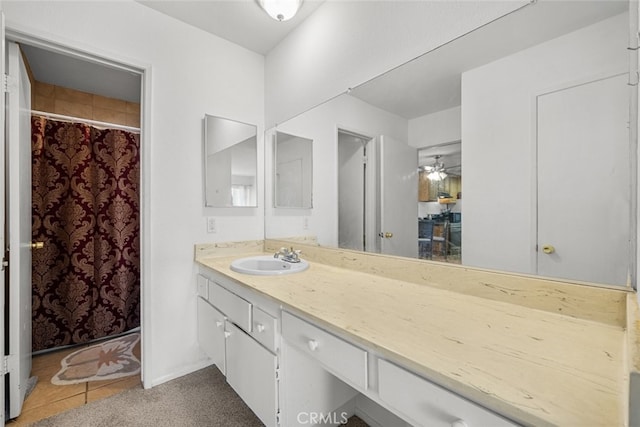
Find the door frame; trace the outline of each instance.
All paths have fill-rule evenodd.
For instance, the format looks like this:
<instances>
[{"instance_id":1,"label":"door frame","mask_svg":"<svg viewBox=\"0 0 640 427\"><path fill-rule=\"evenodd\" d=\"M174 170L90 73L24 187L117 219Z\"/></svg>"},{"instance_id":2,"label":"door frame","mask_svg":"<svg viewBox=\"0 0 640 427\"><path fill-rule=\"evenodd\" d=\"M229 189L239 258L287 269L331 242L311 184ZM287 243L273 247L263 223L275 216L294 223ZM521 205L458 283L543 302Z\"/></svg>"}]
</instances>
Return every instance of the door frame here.
<instances>
[{"instance_id":1,"label":"door frame","mask_svg":"<svg viewBox=\"0 0 640 427\"><path fill-rule=\"evenodd\" d=\"M2 143L0 150L0 193L2 196L2 204L0 207L0 221L1 225L0 232L0 262L5 263L6 234L8 225L5 216L7 204L6 200L7 196L6 187L6 136L4 132L6 108L5 101L6 96L3 93L2 100L2 105L0 108L0 127L3 133L0 139ZM4 265L0 265L0 304L2 308L0 310L0 329L5 334L7 325L5 321L6 305L5 289L7 284L5 279L6 269ZM6 72L5 16L0 7L0 34L1 38L0 49L0 75L4 76ZM6 395L5 386L7 379L6 372L1 372L0 391L0 426L5 426L6 409ZM0 357L5 358L5 335L0 338Z\"/></svg>"},{"instance_id":2,"label":"door frame","mask_svg":"<svg viewBox=\"0 0 640 427\"><path fill-rule=\"evenodd\" d=\"M380 228L379 224L380 220L379 195L378 187L379 177L378 154L378 148L377 137L367 132L356 130L348 126L343 126L338 124L335 129L335 164L339 166L339 142L340 132L368 140L364 144L367 148L367 165L364 194L366 207L370 212L368 216L366 209L363 213L364 217L364 226L366 237L366 246L362 249L366 252L379 252L380 248L379 238L376 237ZM335 209L336 221L335 227L336 245L338 247L339 237L339 203L336 203ZM338 176L335 183L335 193L337 199L340 191L340 181Z\"/></svg>"},{"instance_id":3,"label":"door frame","mask_svg":"<svg viewBox=\"0 0 640 427\"><path fill-rule=\"evenodd\" d=\"M5 41L11 41L44 49L69 56L81 60L117 68L139 74L141 78L140 108L141 112L140 136L140 271L141 351L141 380L144 388L150 388L152 382L151 369L151 340L144 338L151 336L151 274L150 265L151 255L150 222L151 158L151 114L150 107L151 103L152 73L152 66L148 63L134 61L130 58L122 57L95 47L68 40L57 40L49 34L39 34L34 29L24 30L7 25L5 29Z\"/></svg>"}]
</instances>

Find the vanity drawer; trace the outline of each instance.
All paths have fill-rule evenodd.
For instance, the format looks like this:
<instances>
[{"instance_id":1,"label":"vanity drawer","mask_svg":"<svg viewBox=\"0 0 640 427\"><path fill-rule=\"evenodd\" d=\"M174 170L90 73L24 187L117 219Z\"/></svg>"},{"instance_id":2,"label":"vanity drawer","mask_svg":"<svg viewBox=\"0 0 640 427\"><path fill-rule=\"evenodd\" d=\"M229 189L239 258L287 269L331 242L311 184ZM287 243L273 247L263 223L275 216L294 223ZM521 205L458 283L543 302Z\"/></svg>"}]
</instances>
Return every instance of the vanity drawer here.
<instances>
[{"instance_id":1,"label":"vanity drawer","mask_svg":"<svg viewBox=\"0 0 640 427\"><path fill-rule=\"evenodd\" d=\"M208 278L200 274L198 274L197 277L197 292L198 296L200 296L205 299L208 299Z\"/></svg>"},{"instance_id":2,"label":"vanity drawer","mask_svg":"<svg viewBox=\"0 0 640 427\"><path fill-rule=\"evenodd\" d=\"M251 334L254 338L268 349L275 353L276 347L276 337L277 319L255 306L253 308L253 329Z\"/></svg>"},{"instance_id":3,"label":"vanity drawer","mask_svg":"<svg viewBox=\"0 0 640 427\"><path fill-rule=\"evenodd\" d=\"M504 427L515 427L516 425L486 409L389 362L378 359L378 383L380 399L410 418L415 425L433 427L454 425L455 421L464 421L457 425Z\"/></svg>"},{"instance_id":4,"label":"vanity drawer","mask_svg":"<svg viewBox=\"0 0 640 427\"><path fill-rule=\"evenodd\" d=\"M229 320L250 334L252 327L252 304L214 282L209 279L208 294L208 301L212 304L219 310L226 315Z\"/></svg>"},{"instance_id":5,"label":"vanity drawer","mask_svg":"<svg viewBox=\"0 0 640 427\"><path fill-rule=\"evenodd\" d=\"M282 335L290 344L306 354L314 358L330 371L357 386L362 390L367 390L367 352L301 319L286 312L282 312Z\"/></svg>"}]
</instances>

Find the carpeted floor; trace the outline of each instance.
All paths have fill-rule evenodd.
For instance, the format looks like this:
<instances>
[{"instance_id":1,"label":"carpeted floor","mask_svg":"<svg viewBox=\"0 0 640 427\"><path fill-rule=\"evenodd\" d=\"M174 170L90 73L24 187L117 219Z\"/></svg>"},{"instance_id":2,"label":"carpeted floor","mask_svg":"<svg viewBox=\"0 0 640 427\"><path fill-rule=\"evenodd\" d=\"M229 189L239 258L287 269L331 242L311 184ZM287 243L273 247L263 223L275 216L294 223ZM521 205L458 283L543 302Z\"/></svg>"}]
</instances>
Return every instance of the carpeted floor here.
<instances>
[{"instance_id":1,"label":"carpeted floor","mask_svg":"<svg viewBox=\"0 0 640 427\"><path fill-rule=\"evenodd\" d=\"M79 407L33 424L34 427L140 427L191 426L258 427L263 425L259 420L227 383L225 379L215 367L209 367L191 374L146 390L139 388L132 389L111 397ZM360 419L353 417L346 426L353 427L367 427Z\"/></svg>"}]
</instances>

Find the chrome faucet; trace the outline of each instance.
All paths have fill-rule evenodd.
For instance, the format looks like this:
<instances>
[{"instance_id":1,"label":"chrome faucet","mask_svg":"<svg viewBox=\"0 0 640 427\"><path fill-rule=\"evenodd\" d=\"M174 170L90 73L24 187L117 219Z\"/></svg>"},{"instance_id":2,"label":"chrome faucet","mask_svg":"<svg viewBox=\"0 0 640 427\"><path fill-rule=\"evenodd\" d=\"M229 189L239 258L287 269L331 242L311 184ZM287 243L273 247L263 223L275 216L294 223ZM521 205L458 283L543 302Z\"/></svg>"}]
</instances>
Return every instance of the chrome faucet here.
<instances>
[{"instance_id":1,"label":"chrome faucet","mask_svg":"<svg viewBox=\"0 0 640 427\"><path fill-rule=\"evenodd\" d=\"M301 250L294 250L292 246L291 248L282 247L279 251L274 254L274 258L280 258L284 261L292 263L296 263L300 262L299 254L301 253Z\"/></svg>"}]
</instances>

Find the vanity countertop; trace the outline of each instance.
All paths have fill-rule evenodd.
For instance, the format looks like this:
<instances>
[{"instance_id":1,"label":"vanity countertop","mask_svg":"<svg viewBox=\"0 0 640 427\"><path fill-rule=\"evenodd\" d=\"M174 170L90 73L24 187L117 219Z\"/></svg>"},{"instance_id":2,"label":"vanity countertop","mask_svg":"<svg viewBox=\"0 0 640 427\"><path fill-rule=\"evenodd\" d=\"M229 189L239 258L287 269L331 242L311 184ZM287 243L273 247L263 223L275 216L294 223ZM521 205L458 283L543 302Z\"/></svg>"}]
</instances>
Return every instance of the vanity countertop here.
<instances>
[{"instance_id":1,"label":"vanity countertop","mask_svg":"<svg viewBox=\"0 0 640 427\"><path fill-rule=\"evenodd\" d=\"M241 255L197 258L197 262L309 317L328 330L347 337L455 392L523 424L591 427L624 425L627 406L626 334L623 328L513 304L474 296L313 262L307 271L283 276L255 276L237 273L229 269L230 262Z\"/></svg>"}]
</instances>

